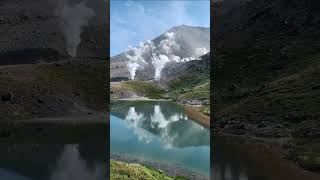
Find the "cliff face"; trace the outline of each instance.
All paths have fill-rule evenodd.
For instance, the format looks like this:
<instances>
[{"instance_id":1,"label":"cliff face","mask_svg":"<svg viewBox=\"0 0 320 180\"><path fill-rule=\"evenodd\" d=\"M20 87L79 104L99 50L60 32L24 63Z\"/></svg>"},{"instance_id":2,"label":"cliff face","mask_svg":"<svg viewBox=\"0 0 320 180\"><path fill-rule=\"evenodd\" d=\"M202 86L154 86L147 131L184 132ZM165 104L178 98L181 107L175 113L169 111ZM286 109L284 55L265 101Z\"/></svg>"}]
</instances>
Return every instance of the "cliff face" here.
<instances>
[{"instance_id":1,"label":"cliff face","mask_svg":"<svg viewBox=\"0 0 320 180\"><path fill-rule=\"evenodd\" d=\"M213 66L214 75L215 119L214 127L220 131L238 134L247 134L255 136L272 137L319 137L320 103L319 99L320 91L318 87L320 64L319 58L320 42L320 28L319 2L314 0L308 1L295 0L291 1L283 0L253 0L242 2L226 11L222 1L215 6L215 50Z\"/></svg>"}]
</instances>

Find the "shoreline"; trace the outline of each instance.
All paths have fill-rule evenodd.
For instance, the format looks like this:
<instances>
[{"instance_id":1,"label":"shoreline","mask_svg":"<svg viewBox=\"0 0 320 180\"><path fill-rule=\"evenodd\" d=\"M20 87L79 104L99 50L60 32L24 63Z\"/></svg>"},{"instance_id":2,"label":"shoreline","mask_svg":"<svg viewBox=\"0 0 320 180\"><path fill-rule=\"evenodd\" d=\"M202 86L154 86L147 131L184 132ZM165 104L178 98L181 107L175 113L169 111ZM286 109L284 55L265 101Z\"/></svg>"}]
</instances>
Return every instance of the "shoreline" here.
<instances>
[{"instance_id":1,"label":"shoreline","mask_svg":"<svg viewBox=\"0 0 320 180\"><path fill-rule=\"evenodd\" d=\"M210 121L210 116L208 116L202 113L196 108L192 105L188 105L177 102L175 103L177 103L182 106L183 106L184 109L187 115L188 115L195 121L201 124L202 125L207 126L205 127L210 128L211 120Z\"/></svg>"},{"instance_id":2,"label":"shoreline","mask_svg":"<svg viewBox=\"0 0 320 180\"><path fill-rule=\"evenodd\" d=\"M110 100L113 101L170 101L172 100L166 99L154 99L146 97L138 96L136 97L125 98L115 99Z\"/></svg>"},{"instance_id":3,"label":"shoreline","mask_svg":"<svg viewBox=\"0 0 320 180\"><path fill-rule=\"evenodd\" d=\"M74 115L70 115L55 117L43 117L39 118L23 119L13 120L15 119L9 120L2 120L1 119L0 124L13 123L15 124L20 123L36 123L34 124L41 123L48 123L67 124L76 124L99 123L108 123L108 117L109 113L105 113L101 112L102 113L84 114Z\"/></svg>"},{"instance_id":4,"label":"shoreline","mask_svg":"<svg viewBox=\"0 0 320 180\"><path fill-rule=\"evenodd\" d=\"M215 132L211 131L213 134L213 141L220 138L224 140L223 144L226 144L234 149L240 149L239 151L247 155L251 159L261 161L261 162L275 164L275 166L279 166L283 169L282 176L285 176L285 172L292 174L293 172L295 179L302 179L311 180L320 178L320 173L315 171L308 170L301 166L295 161L287 157L290 150L291 143L290 145L291 138L267 138L255 137L243 135L236 135L232 134Z\"/></svg>"},{"instance_id":5,"label":"shoreline","mask_svg":"<svg viewBox=\"0 0 320 180\"><path fill-rule=\"evenodd\" d=\"M174 177L178 176L182 176L189 179L190 180L208 180L211 178L196 172L192 171L185 168L167 164L157 162L134 157L126 155L115 154L111 154L110 157L110 159L122 162L129 163L135 163L149 167L151 167L155 169L159 169L163 171L168 175Z\"/></svg>"}]
</instances>

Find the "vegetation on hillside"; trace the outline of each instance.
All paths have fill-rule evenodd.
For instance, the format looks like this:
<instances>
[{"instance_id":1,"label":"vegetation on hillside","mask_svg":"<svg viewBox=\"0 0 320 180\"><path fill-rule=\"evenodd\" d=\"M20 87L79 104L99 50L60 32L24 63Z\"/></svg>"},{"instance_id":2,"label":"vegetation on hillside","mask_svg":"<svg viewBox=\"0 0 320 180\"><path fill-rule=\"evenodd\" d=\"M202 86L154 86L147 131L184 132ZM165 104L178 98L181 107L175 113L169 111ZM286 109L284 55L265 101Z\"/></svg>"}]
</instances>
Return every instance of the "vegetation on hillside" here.
<instances>
[{"instance_id":1,"label":"vegetation on hillside","mask_svg":"<svg viewBox=\"0 0 320 180\"><path fill-rule=\"evenodd\" d=\"M160 85L153 82L137 81L127 81L122 83L123 88L133 92L140 96L157 99L165 98L164 97L163 95L166 93L166 90L160 86Z\"/></svg>"},{"instance_id":2,"label":"vegetation on hillside","mask_svg":"<svg viewBox=\"0 0 320 180\"><path fill-rule=\"evenodd\" d=\"M125 163L113 160L110 160L110 179L113 180L142 180L140 179L148 180L186 180L186 178L182 177L171 177L166 175L162 170L158 170L138 164L132 163Z\"/></svg>"}]
</instances>

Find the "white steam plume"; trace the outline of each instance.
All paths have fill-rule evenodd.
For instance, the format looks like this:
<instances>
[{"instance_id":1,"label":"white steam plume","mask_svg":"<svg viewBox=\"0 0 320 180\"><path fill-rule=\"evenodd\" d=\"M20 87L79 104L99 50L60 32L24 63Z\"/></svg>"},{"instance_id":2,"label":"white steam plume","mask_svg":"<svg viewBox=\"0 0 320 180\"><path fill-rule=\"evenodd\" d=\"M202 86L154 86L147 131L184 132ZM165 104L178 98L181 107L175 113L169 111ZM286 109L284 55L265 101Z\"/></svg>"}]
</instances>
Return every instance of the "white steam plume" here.
<instances>
[{"instance_id":1,"label":"white steam plume","mask_svg":"<svg viewBox=\"0 0 320 180\"><path fill-rule=\"evenodd\" d=\"M155 70L155 74L154 79L156 80L160 80L161 76L161 72L163 68L164 68L166 63L170 61L168 57L165 55L161 54L158 56L155 54L153 54L152 59L152 65L153 65Z\"/></svg>"},{"instance_id":2,"label":"white steam plume","mask_svg":"<svg viewBox=\"0 0 320 180\"><path fill-rule=\"evenodd\" d=\"M180 50L180 45L176 41L176 34L173 32L167 32L165 35L165 39L161 40L157 48L150 40L144 43L140 43L140 45L136 48L129 47L128 51L126 51L126 56L129 60L127 64L128 69L132 80L135 78L136 71L142 66L147 63L151 63L155 69L155 73L154 80L160 80L161 76L162 69L165 67L166 63L174 61L175 62L183 62L192 60L196 59L193 57L181 58L173 53ZM148 62L147 60L148 59L152 62Z\"/></svg>"},{"instance_id":3,"label":"white steam plume","mask_svg":"<svg viewBox=\"0 0 320 180\"><path fill-rule=\"evenodd\" d=\"M74 57L77 53L77 48L81 41L81 35L83 27L88 25L89 20L95 15L94 11L86 6L87 5L83 2L78 3L70 5L67 0L59 0L55 10L55 15L58 16L59 20L59 24L62 32L63 32L64 38L66 42L66 46L68 54Z\"/></svg>"},{"instance_id":4,"label":"white steam plume","mask_svg":"<svg viewBox=\"0 0 320 180\"><path fill-rule=\"evenodd\" d=\"M135 78L136 70L142 65L146 63L146 58L149 57L151 52L154 51L155 47L153 43L150 41L148 41L145 43L140 42L140 44L137 48L129 47L129 49L130 50L126 51L126 56L129 60L127 64L128 69L132 80Z\"/></svg>"}]
</instances>

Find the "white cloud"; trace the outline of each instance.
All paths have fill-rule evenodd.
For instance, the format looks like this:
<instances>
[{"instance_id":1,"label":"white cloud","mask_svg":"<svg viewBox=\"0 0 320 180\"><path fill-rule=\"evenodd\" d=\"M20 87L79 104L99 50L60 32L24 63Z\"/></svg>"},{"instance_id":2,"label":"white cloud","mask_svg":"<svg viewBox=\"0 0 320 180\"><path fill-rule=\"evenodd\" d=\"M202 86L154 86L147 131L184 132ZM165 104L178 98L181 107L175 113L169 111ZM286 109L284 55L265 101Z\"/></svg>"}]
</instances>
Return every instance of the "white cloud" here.
<instances>
[{"instance_id":1,"label":"white cloud","mask_svg":"<svg viewBox=\"0 0 320 180\"><path fill-rule=\"evenodd\" d=\"M137 47L139 41L145 41L149 39L152 39L174 26L185 24L188 25L196 25L197 19L191 15L188 9L192 7L189 1L164 1L166 2L158 1L156 5L151 1L128 1L124 2L115 2L116 9L111 8L111 54L113 50L119 51L117 53L124 51L128 46L130 44ZM136 32L137 33L132 33L128 31ZM126 31L121 30L126 28ZM110 6L113 6L112 2ZM130 41L128 44L128 40Z\"/></svg>"}]
</instances>

